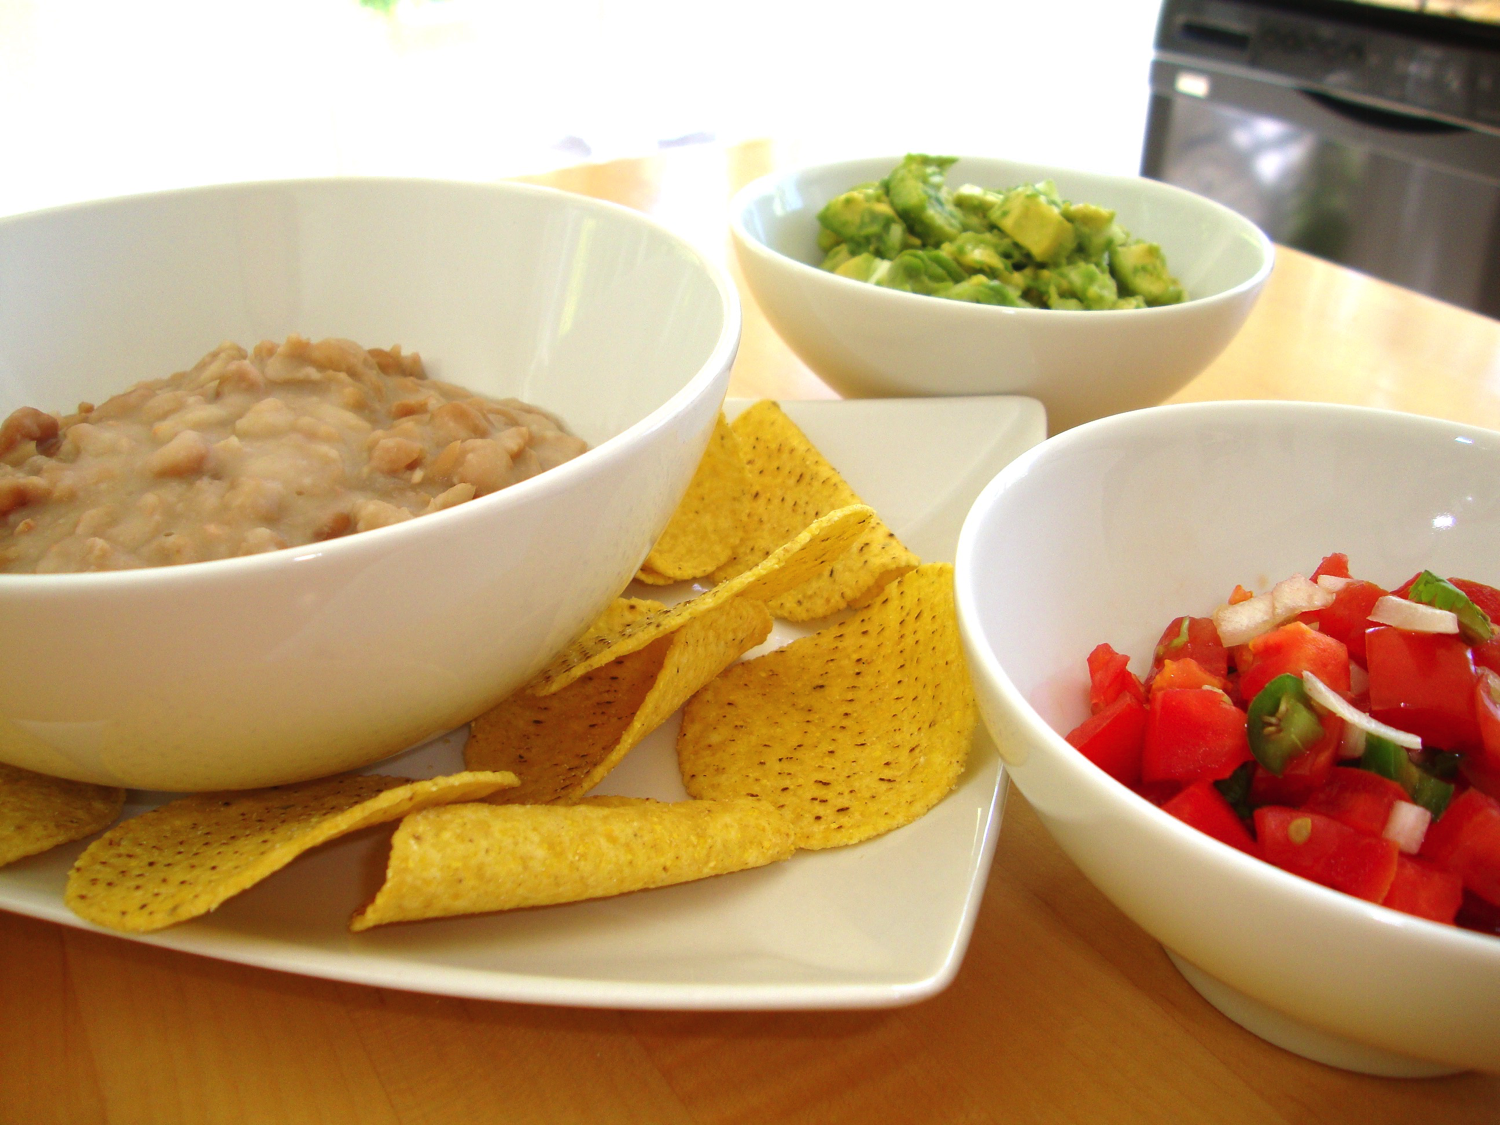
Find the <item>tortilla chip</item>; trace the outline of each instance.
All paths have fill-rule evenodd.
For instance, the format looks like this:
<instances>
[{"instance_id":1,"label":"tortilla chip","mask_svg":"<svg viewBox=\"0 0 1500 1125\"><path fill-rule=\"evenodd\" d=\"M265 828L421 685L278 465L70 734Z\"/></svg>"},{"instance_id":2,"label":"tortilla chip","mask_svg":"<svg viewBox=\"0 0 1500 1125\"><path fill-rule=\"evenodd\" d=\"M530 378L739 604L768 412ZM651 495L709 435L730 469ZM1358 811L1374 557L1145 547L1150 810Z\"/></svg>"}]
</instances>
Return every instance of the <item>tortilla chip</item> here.
<instances>
[{"instance_id":1,"label":"tortilla chip","mask_svg":"<svg viewBox=\"0 0 1500 1125\"><path fill-rule=\"evenodd\" d=\"M773 807L761 801L689 802L666 804L639 798L589 798L570 806L463 804L418 813L404 820L393 836L386 881L373 900L350 920L354 932L392 922L540 906L603 897L695 880L769 864L794 853L791 827Z\"/></svg>"},{"instance_id":2,"label":"tortilla chip","mask_svg":"<svg viewBox=\"0 0 1500 1125\"><path fill-rule=\"evenodd\" d=\"M826 568L861 538L876 516L868 506L853 505L824 515L756 566L676 606L648 613L615 629L592 629L567 649L523 689L534 695L550 695L606 663L641 649L735 596L770 602Z\"/></svg>"},{"instance_id":3,"label":"tortilla chip","mask_svg":"<svg viewBox=\"0 0 1500 1125\"><path fill-rule=\"evenodd\" d=\"M584 633L583 640L587 640L603 634L611 634L656 611L666 608L663 603L650 599L622 598L615 599Z\"/></svg>"},{"instance_id":4,"label":"tortilla chip","mask_svg":"<svg viewBox=\"0 0 1500 1125\"><path fill-rule=\"evenodd\" d=\"M771 801L792 819L799 847L814 849L855 843L909 823L936 805L957 783L966 762L978 712L958 637L951 565L929 563L891 584L873 605L825 629L760 658L736 665L699 692L685 708L677 747L684 786L694 798L756 797Z\"/></svg>"},{"instance_id":5,"label":"tortilla chip","mask_svg":"<svg viewBox=\"0 0 1500 1125\"><path fill-rule=\"evenodd\" d=\"M0 763L0 867L105 829L118 817L125 800L125 790L60 779Z\"/></svg>"},{"instance_id":6,"label":"tortilla chip","mask_svg":"<svg viewBox=\"0 0 1500 1125\"><path fill-rule=\"evenodd\" d=\"M845 481L774 401L763 401L746 410L732 423L751 478L749 525L734 558L713 573L720 582L747 571L824 514L862 502ZM769 603L774 616L795 622L823 617L847 607L869 604L884 586L921 563L877 517L853 549L833 562L830 568Z\"/></svg>"},{"instance_id":7,"label":"tortilla chip","mask_svg":"<svg viewBox=\"0 0 1500 1125\"><path fill-rule=\"evenodd\" d=\"M734 433L721 411L706 450L687 491L669 523L636 575L637 580L650 585L661 585L705 576L730 560L744 535L749 493L749 477Z\"/></svg>"},{"instance_id":8,"label":"tortilla chip","mask_svg":"<svg viewBox=\"0 0 1500 1125\"><path fill-rule=\"evenodd\" d=\"M662 723L703 686L746 651L766 640L773 622L763 602L736 597L643 648L594 670L555 694L540 697L520 691L475 720L464 756L469 770L507 770L520 777L520 785L491 797L493 803L539 804L574 801L599 783L639 741Z\"/></svg>"},{"instance_id":9,"label":"tortilla chip","mask_svg":"<svg viewBox=\"0 0 1500 1125\"><path fill-rule=\"evenodd\" d=\"M392 777L348 775L268 789L199 794L180 799L123 822L88 847L71 870L63 900L78 915L99 925L128 932L150 932L210 912L225 900L254 885L315 845L367 826L395 819L431 805L480 799L517 781L513 775L497 773L463 773L424 781Z\"/></svg>"}]
</instances>

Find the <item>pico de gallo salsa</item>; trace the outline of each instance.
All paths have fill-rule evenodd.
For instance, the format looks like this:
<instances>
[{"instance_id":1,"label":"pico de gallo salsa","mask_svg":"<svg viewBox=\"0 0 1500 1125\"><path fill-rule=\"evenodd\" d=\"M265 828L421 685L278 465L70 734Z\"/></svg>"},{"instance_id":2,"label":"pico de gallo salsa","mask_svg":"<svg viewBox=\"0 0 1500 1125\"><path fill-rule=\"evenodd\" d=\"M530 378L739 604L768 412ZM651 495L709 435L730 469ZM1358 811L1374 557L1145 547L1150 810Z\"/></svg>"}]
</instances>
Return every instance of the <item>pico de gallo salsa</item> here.
<instances>
[{"instance_id":1,"label":"pico de gallo salsa","mask_svg":"<svg viewBox=\"0 0 1500 1125\"><path fill-rule=\"evenodd\" d=\"M1392 590L1351 575L1346 554L1326 556L1310 576L1294 575L1259 596L1239 586L1211 617L1177 617L1164 628L1144 680L1130 671L1128 657L1101 643L1088 656L1091 716L1065 737L1091 762L1180 820L1239 850L1328 887L1423 918L1500 935L1500 625L1500 588L1424 571Z\"/></svg>"}]
</instances>

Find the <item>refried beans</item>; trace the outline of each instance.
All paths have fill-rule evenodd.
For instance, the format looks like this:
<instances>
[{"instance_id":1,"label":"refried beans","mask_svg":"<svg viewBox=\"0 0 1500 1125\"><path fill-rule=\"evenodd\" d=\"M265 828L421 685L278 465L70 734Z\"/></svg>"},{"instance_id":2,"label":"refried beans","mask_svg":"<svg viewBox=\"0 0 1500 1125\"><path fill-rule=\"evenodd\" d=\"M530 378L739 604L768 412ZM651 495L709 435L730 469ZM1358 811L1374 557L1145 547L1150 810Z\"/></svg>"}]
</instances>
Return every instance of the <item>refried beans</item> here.
<instances>
[{"instance_id":1,"label":"refried beans","mask_svg":"<svg viewBox=\"0 0 1500 1125\"><path fill-rule=\"evenodd\" d=\"M517 483L579 455L588 447L553 415L513 399L495 400L426 377L420 356L397 348L367 350L342 338L313 342L293 335L280 344L264 341L249 353L234 343L221 344L188 370L164 379L144 382L96 407L86 403L64 418L23 406L0 424L0 572L35 573L118 570L205 561L299 546L388 525L444 509Z\"/></svg>"}]
</instances>

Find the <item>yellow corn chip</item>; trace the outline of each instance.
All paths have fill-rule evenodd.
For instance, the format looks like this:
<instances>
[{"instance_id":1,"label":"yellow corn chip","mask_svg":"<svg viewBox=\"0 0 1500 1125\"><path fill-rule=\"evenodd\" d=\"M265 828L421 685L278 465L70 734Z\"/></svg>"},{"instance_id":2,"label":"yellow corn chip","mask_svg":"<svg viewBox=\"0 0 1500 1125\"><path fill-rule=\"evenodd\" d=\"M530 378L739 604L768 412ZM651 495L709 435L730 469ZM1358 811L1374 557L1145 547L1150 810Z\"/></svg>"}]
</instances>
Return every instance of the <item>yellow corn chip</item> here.
<instances>
[{"instance_id":1,"label":"yellow corn chip","mask_svg":"<svg viewBox=\"0 0 1500 1125\"><path fill-rule=\"evenodd\" d=\"M732 423L751 478L749 525L734 558L714 572L715 581L730 579L754 566L821 516L861 501L845 481L774 401L762 401L747 410ZM795 622L820 618L847 607L869 604L885 585L917 566L920 562L877 517L854 548L836 560L823 572L770 602L772 615Z\"/></svg>"},{"instance_id":2,"label":"yellow corn chip","mask_svg":"<svg viewBox=\"0 0 1500 1125\"><path fill-rule=\"evenodd\" d=\"M829 513L816 521L757 565L693 598L666 609L650 612L613 630L592 629L562 653L523 690L539 696L555 693L584 675L620 657L639 650L735 596L769 602L825 569L861 538L876 516L870 507L855 505Z\"/></svg>"},{"instance_id":3,"label":"yellow corn chip","mask_svg":"<svg viewBox=\"0 0 1500 1125\"><path fill-rule=\"evenodd\" d=\"M60 779L0 763L0 866L92 834L110 825L119 815L125 799L125 790Z\"/></svg>"},{"instance_id":4,"label":"yellow corn chip","mask_svg":"<svg viewBox=\"0 0 1500 1125\"><path fill-rule=\"evenodd\" d=\"M656 611L666 608L663 603L649 599L617 598L605 610L589 627L582 640L589 640L597 636L616 632Z\"/></svg>"},{"instance_id":5,"label":"yellow corn chip","mask_svg":"<svg viewBox=\"0 0 1500 1125\"><path fill-rule=\"evenodd\" d=\"M370 904L352 916L351 929L358 932L385 923L564 903L653 888L756 867L787 858L795 851L790 824L770 804L754 800L665 803L631 798L588 798L570 806L463 804L418 813L405 819L394 834L385 883Z\"/></svg>"},{"instance_id":6,"label":"yellow corn chip","mask_svg":"<svg viewBox=\"0 0 1500 1125\"><path fill-rule=\"evenodd\" d=\"M756 797L772 802L792 819L799 847L814 849L854 843L907 824L931 809L957 782L967 760L977 710L960 645L954 604L952 566L930 563L892 583L873 605L823 630L762 657L736 665L699 692L685 708L677 749L684 785L694 798Z\"/></svg>"},{"instance_id":7,"label":"yellow corn chip","mask_svg":"<svg viewBox=\"0 0 1500 1125\"><path fill-rule=\"evenodd\" d=\"M721 412L713 434L687 491L670 522L637 573L637 580L650 585L662 585L705 576L731 559L744 535L750 483L734 432Z\"/></svg>"},{"instance_id":8,"label":"yellow corn chip","mask_svg":"<svg viewBox=\"0 0 1500 1125\"><path fill-rule=\"evenodd\" d=\"M198 794L172 802L122 823L89 846L71 870L63 899L78 916L102 926L130 932L149 932L204 914L288 864L304 851L343 834L436 804L480 799L517 781L513 775L498 773L463 773L424 781L390 777L351 775L262 790Z\"/></svg>"},{"instance_id":9,"label":"yellow corn chip","mask_svg":"<svg viewBox=\"0 0 1500 1125\"><path fill-rule=\"evenodd\" d=\"M508 770L520 777L520 785L491 797L495 803L538 804L573 801L599 783L637 743L674 713L690 696L746 651L764 641L773 626L771 616L761 601L737 597L692 619L676 631L588 673L559 692L542 697L520 691L475 720L464 756L469 770Z\"/></svg>"}]
</instances>

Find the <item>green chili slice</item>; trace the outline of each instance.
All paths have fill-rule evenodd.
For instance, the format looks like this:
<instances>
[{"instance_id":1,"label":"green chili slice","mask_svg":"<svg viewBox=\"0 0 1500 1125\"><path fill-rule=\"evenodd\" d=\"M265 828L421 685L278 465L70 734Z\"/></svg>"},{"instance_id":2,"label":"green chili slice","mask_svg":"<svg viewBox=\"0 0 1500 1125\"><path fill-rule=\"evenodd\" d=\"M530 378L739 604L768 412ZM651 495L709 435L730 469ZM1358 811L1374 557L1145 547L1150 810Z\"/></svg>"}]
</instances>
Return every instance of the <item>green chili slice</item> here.
<instances>
[{"instance_id":1,"label":"green chili slice","mask_svg":"<svg viewBox=\"0 0 1500 1125\"><path fill-rule=\"evenodd\" d=\"M1294 674L1283 674L1272 679L1255 697L1247 710L1247 732L1251 752L1259 763L1278 778L1290 763L1317 743L1324 735L1322 723L1310 700L1301 677Z\"/></svg>"},{"instance_id":2,"label":"green chili slice","mask_svg":"<svg viewBox=\"0 0 1500 1125\"><path fill-rule=\"evenodd\" d=\"M1434 819L1439 818L1453 797L1454 786L1419 767L1406 750L1385 738L1372 734L1367 735L1364 752L1359 763L1360 767L1395 781L1402 786L1412 801L1432 813Z\"/></svg>"}]
</instances>

